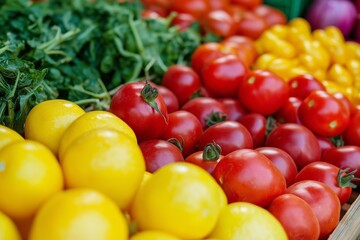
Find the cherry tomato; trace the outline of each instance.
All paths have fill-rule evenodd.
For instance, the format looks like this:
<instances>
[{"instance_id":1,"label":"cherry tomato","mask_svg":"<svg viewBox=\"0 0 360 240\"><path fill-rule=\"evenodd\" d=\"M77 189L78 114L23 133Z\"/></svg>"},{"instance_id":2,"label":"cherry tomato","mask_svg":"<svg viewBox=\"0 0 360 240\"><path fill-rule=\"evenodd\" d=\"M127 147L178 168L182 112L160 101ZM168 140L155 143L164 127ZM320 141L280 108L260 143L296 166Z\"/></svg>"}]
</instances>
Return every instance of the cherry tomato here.
<instances>
[{"instance_id":1,"label":"cherry tomato","mask_svg":"<svg viewBox=\"0 0 360 240\"><path fill-rule=\"evenodd\" d=\"M279 148L271 147L262 147L254 149L269 158L276 167L278 168L285 178L288 187L289 186L295 181L296 174L298 173L298 171L295 162L289 154L283 150Z\"/></svg>"},{"instance_id":2,"label":"cherry tomato","mask_svg":"<svg viewBox=\"0 0 360 240\"><path fill-rule=\"evenodd\" d=\"M236 54L236 52L234 48L229 46L226 46L220 43L210 42L209 43L205 43L196 48L192 55L191 60L191 65L194 70L199 74L201 74L202 70L202 69L208 62L217 58L220 57L231 54Z\"/></svg>"},{"instance_id":3,"label":"cherry tomato","mask_svg":"<svg viewBox=\"0 0 360 240\"><path fill-rule=\"evenodd\" d=\"M145 161L146 167L146 171L152 173L154 172L163 166L170 163L184 161L182 153L178 147L171 143L167 141L159 139L153 139L144 141L139 144L139 146L143 154Z\"/></svg>"},{"instance_id":4,"label":"cherry tomato","mask_svg":"<svg viewBox=\"0 0 360 240\"><path fill-rule=\"evenodd\" d=\"M265 142L266 132L266 126L267 122L266 118L262 115L257 113L248 113L239 120L239 122L245 126L250 133L253 141L253 147L255 148L263 146Z\"/></svg>"},{"instance_id":5,"label":"cherry tomato","mask_svg":"<svg viewBox=\"0 0 360 240\"><path fill-rule=\"evenodd\" d=\"M206 32L210 32L222 37L228 37L234 35L236 31L236 25L233 19L226 11L222 10L212 10L205 15L204 19L201 20L201 24L203 28L204 28Z\"/></svg>"},{"instance_id":6,"label":"cherry tomato","mask_svg":"<svg viewBox=\"0 0 360 240\"><path fill-rule=\"evenodd\" d=\"M252 203L262 207L267 207L273 199L285 192L286 188L286 182L284 177L269 159L262 154L252 149L240 149L227 154L217 165L213 173L213 176L223 189L228 199L229 203L240 201Z\"/></svg>"},{"instance_id":7,"label":"cherry tomato","mask_svg":"<svg viewBox=\"0 0 360 240\"><path fill-rule=\"evenodd\" d=\"M141 17L145 19L154 19L161 18L160 14L153 10L148 9L144 9L141 13Z\"/></svg>"},{"instance_id":8,"label":"cherry tomato","mask_svg":"<svg viewBox=\"0 0 360 240\"><path fill-rule=\"evenodd\" d=\"M213 10L221 9L225 9L227 8L229 4L229 0L207 0L209 1L210 9Z\"/></svg>"},{"instance_id":9,"label":"cherry tomato","mask_svg":"<svg viewBox=\"0 0 360 240\"><path fill-rule=\"evenodd\" d=\"M201 123L202 127L204 130L210 126L216 123L226 120L226 110L224 106L218 101L214 98L206 97L199 97L201 98L196 98L192 99L186 103L181 107L181 109L192 113L193 114L198 118Z\"/></svg>"},{"instance_id":10,"label":"cherry tomato","mask_svg":"<svg viewBox=\"0 0 360 240\"><path fill-rule=\"evenodd\" d=\"M324 183L312 180L303 180L295 183L288 188L286 192L297 196L301 198L307 202L310 206L316 215L319 222L320 228L320 235L319 239L326 239L336 227L339 221L340 217L341 204L335 192L329 187Z\"/></svg>"},{"instance_id":11,"label":"cherry tomato","mask_svg":"<svg viewBox=\"0 0 360 240\"><path fill-rule=\"evenodd\" d=\"M347 175L345 171L334 165L323 161L318 162L314 162L309 164L302 169L296 176L295 181L298 182L304 180L313 180L321 182L325 184L331 188L337 195L340 201L341 205L345 204L349 199L352 192L352 186L357 187L351 183L354 176L353 174Z\"/></svg>"},{"instance_id":12,"label":"cherry tomato","mask_svg":"<svg viewBox=\"0 0 360 240\"><path fill-rule=\"evenodd\" d=\"M237 26L237 29L236 34L246 36L251 38L255 40L260 37L261 34L269 27L265 20L261 17L251 12L245 12Z\"/></svg>"},{"instance_id":13,"label":"cherry tomato","mask_svg":"<svg viewBox=\"0 0 360 240\"><path fill-rule=\"evenodd\" d=\"M183 148L182 153L185 158L190 154L196 151L196 146L203 132L201 124L197 117L190 112L186 111L179 110L169 114L169 124L161 138L165 140L172 139L170 138L175 138L182 144Z\"/></svg>"},{"instance_id":14,"label":"cherry tomato","mask_svg":"<svg viewBox=\"0 0 360 240\"><path fill-rule=\"evenodd\" d=\"M178 13L174 18L171 23L172 26L176 26L181 30L179 31L183 31L189 28L191 24L195 22L196 20L191 14L183 13Z\"/></svg>"},{"instance_id":15,"label":"cherry tomato","mask_svg":"<svg viewBox=\"0 0 360 240\"><path fill-rule=\"evenodd\" d=\"M351 117L347 128L344 132L342 136L346 145L353 145L360 146L360 111L358 111L352 116Z\"/></svg>"},{"instance_id":16,"label":"cherry tomato","mask_svg":"<svg viewBox=\"0 0 360 240\"><path fill-rule=\"evenodd\" d=\"M222 42L223 45L228 46L235 48L236 52L236 56L241 60L242 60L247 67L250 67L254 62L258 55L257 52L254 41L250 38L243 36L234 35L234 36L229 37L224 39Z\"/></svg>"},{"instance_id":17,"label":"cherry tomato","mask_svg":"<svg viewBox=\"0 0 360 240\"><path fill-rule=\"evenodd\" d=\"M216 97L236 97L238 92L239 86L244 77L248 70L242 61L233 55L227 55L229 56L220 57L213 60L203 67L201 74L202 80L205 87L210 93Z\"/></svg>"},{"instance_id":18,"label":"cherry tomato","mask_svg":"<svg viewBox=\"0 0 360 240\"><path fill-rule=\"evenodd\" d=\"M253 9L254 8L261 4L262 4L262 0L230 0L230 3L235 5L239 5L245 7L249 9Z\"/></svg>"},{"instance_id":19,"label":"cherry tomato","mask_svg":"<svg viewBox=\"0 0 360 240\"><path fill-rule=\"evenodd\" d=\"M243 125L238 122L234 121L225 121L211 126L205 130L200 138L199 143L199 149L202 150L208 144L214 141L221 147L223 155L226 155L238 149L248 148L251 149L253 148L253 144L251 135L249 131Z\"/></svg>"},{"instance_id":20,"label":"cherry tomato","mask_svg":"<svg viewBox=\"0 0 360 240\"><path fill-rule=\"evenodd\" d=\"M255 70L248 73L241 82L239 87L238 96L240 103L250 110L261 114L266 116L274 113L278 111L286 102L289 96L289 89L287 83L281 78L275 74L269 71L265 70Z\"/></svg>"},{"instance_id":21,"label":"cherry tomato","mask_svg":"<svg viewBox=\"0 0 360 240\"><path fill-rule=\"evenodd\" d=\"M350 116L354 115L357 111L355 107L351 102L348 97L341 92L336 92L332 94L335 98L341 101L346 107L350 113Z\"/></svg>"},{"instance_id":22,"label":"cherry tomato","mask_svg":"<svg viewBox=\"0 0 360 240\"><path fill-rule=\"evenodd\" d=\"M191 68L187 66L181 65L171 65L168 69L163 76L161 84L166 87L174 93L179 101L179 105L181 106L192 98L199 91L202 86L201 80L196 72Z\"/></svg>"},{"instance_id":23,"label":"cherry tomato","mask_svg":"<svg viewBox=\"0 0 360 240\"><path fill-rule=\"evenodd\" d=\"M244 115L248 113L248 112L240 103L237 99L229 98L218 98L217 100L222 103L226 111L225 113L227 117L226 119L229 120L235 121L239 121Z\"/></svg>"},{"instance_id":24,"label":"cherry tomato","mask_svg":"<svg viewBox=\"0 0 360 240\"><path fill-rule=\"evenodd\" d=\"M298 124L292 123L285 123L280 125L276 128L268 135L265 145L266 146L279 148L285 151L292 157L295 162L299 171L303 167L312 162L319 161L321 156L321 150L318 142L316 137L309 129L304 126Z\"/></svg>"},{"instance_id":25,"label":"cherry tomato","mask_svg":"<svg viewBox=\"0 0 360 240\"><path fill-rule=\"evenodd\" d=\"M348 126L350 117L350 113L344 104L337 99L332 95L324 91L317 90L310 93L303 101L299 107L298 112L301 123L317 134L328 137L332 137L341 134Z\"/></svg>"},{"instance_id":26,"label":"cherry tomato","mask_svg":"<svg viewBox=\"0 0 360 240\"><path fill-rule=\"evenodd\" d=\"M285 230L287 234L289 240L303 239L310 240L318 240L320 233L320 226L316 216L314 212L307 202L299 197L295 195L291 194L282 194L273 200L271 204L268 208L269 212L278 219L281 224Z\"/></svg>"},{"instance_id":27,"label":"cherry tomato","mask_svg":"<svg viewBox=\"0 0 360 240\"><path fill-rule=\"evenodd\" d=\"M327 162L332 164L342 169L350 168L348 169L351 171L356 170L358 171L354 174L356 178L360 178L360 147L356 146L347 145L342 147L332 148L327 150L323 152L321 159L321 161ZM360 180L355 183L360 184Z\"/></svg>"},{"instance_id":28,"label":"cherry tomato","mask_svg":"<svg viewBox=\"0 0 360 240\"><path fill-rule=\"evenodd\" d=\"M151 86L151 84L143 82L131 82L121 86L112 98L109 110L128 124L132 128L136 135L138 142L160 137L165 131L168 124L168 117L167 108L162 96L158 94L157 89ZM150 102L155 103L160 111L155 110L149 103Z\"/></svg>"},{"instance_id":29,"label":"cherry tomato","mask_svg":"<svg viewBox=\"0 0 360 240\"><path fill-rule=\"evenodd\" d=\"M187 157L185 159L186 162L189 162L194 164L202 168L211 174L214 170L219 161L224 157L221 153L221 147L215 142L211 142L205 146L203 150L195 152L191 154Z\"/></svg>"},{"instance_id":30,"label":"cherry tomato","mask_svg":"<svg viewBox=\"0 0 360 240\"><path fill-rule=\"evenodd\" d=\"M181 1L170 1L170 10L181 13L186 13L190 14L196 18L196 19L200 19L204 14L210 10L210 6L208 1L204 0L185 0Z\"/></svg>"},{"instance_id":31,"label":"cherry tomato","mask_svg":"<svg viewBox=\"0 0 360 240\"><path fill-rule=\"evenodd\" d=\"M147 7L145 8L149 8L151 6L159 6L165 9L168 9L170 5L170 1L168 0L141 0L141 2Z\"/></svg>"},{"instance_id":32,"label":"cherry tomato","mask_svg":"<svg viewBox=\"0 0 360 240\"><path fill-rule=\"evenodd\" d=\"M296 97L302 100L306 98L312 91L319 90L326 90L325 86L318 80L313 76L309 74L302 74L304 75L299 75L290 79L289 80L288 82L290 89L289 93L291 97Z\"/></svg>"},{"instance_id":33,"label":"cherry tomato","mask_svg":"<svg viewBox=\"0 0 360 240\"><path fill-rule=\"evenodd\" d=\"M251 11L257 15L263 18L269 27L277 24L280 24L285 25L287 22L287 18L285 14L281 11L278 9L265 4L261 4L257 6Z\"/></svg>"},{"instance_id":34,"label":"cherry tomato","mask_svg":"<svg viewBox=\"0 0 360 240\"><path fill-rule=\"evenodd\" d=\"M335 146L332 141L330 141L327 137L316 135L316 137L318 141L321 151L321 153L322 153L327 150L333 148L335 148Z\"/></svg>"},{"instance_id":35,"label":"cherry tomato","mask_svg":"<svg viewBox=\"0 0 360 240\"><path fill-rule=\"evenodd\" d=\"M300 121L298 115L298 109L302 102L299 98L293 97L289 97L287 101L285 103L275 114L275 119L280 123L298 123L299 125Z\"/></svg>"},{"instance_id":36,"label":"cherry tomato","mask_svg":"<svg viewBox=\"0 0 360 240\"><path fill-rule=\"evenodd\" d=\"M160 95L161 95L167 107L168 114L169 113L179 110L179 103L178 99L174 93L171 90L164 86L156 86Z\"/></svg>"}]
</instances>

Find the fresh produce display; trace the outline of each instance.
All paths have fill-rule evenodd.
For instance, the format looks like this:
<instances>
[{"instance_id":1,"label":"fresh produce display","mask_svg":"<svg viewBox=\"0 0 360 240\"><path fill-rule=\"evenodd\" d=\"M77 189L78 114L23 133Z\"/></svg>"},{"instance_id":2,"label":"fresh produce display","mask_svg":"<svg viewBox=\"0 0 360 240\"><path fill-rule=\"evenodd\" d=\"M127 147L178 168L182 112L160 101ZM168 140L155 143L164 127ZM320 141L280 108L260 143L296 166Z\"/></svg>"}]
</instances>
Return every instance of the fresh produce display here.
<instances>
[{"instance_id":1,"label":"fresh produce display","mask_svg":"<svg viewBox=\"0 0 360 240\"><path fill-rule=\"evenodd\" d=\"M0 57L0 193L0 238L12 240L73 240L77 239L142 240L236 240L243 239L270 240L327 240L338 228L346 205L350 204L360 182L360 104L358 76L360 65L359 43L347 40L339 28L331 25L314 30L305 18L296 18L287 22L284 14L258 0L199 0L171 1L167 0L119 1L56 0L40 1L14 0L0 3Z\"/></svg>"}]
</instances>

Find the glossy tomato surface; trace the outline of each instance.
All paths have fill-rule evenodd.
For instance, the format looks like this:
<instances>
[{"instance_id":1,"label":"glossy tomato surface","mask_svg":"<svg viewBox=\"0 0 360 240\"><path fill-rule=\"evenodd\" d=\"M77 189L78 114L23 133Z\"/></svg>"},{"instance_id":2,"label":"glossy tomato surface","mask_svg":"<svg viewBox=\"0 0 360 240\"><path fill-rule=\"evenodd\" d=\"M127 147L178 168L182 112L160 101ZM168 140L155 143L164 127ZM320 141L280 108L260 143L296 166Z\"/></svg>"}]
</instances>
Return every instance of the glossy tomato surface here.
<instances>
[{"instance_id":1,"label":"glossy tomato surface","mask_svg":"<svg viewBox=\"0 0 360 240\"><path fill-rule=\"evenodd\" d=\"M267 121L265 117L263 115L256 113L248 113L239 120L239 122L245 126L250 133L252 137L253 143L253 147L255 148L263 146L265 144L266 134Z\"/></svg>"},{"instance_id":2,"label":"glossy tomato surface","mask_svg":"<svg viewBox=\"0 0 360 240\"><path fill-rule=\"evenodd\" d=\"M248 110L243 107L237 99L231 98L217 98L218 101L222 103L226 111L225 113L227 117L226 120L238 121L244 116L248 113Z\"/></svg>"},{"instance_id":3,"label":"glossy tomato surface","mask_svg":"<svg viewBox=\"0 0 360 240\"><path fill-rule=\"evenodd\" d=\"M280 123L300 123L300 121L298 115L298 109L302 102L299 98L293 97L289 97L287 101L285 103L275 114L275 119Z\"/></svg>"},{"instance_id":4,"label":"glossy tomato surface","mask_svg":"<svg viewBox=\"0 0 360 240\"><path fill-rule=\"evenodd\" d=\"M325 91L326 89L324 85L318 80L313 76L309 74L303 74L292 78L288 81L290 92L290 96L292 97L296 97L302 100L306 98L312 91L321 90Z\"/></svg>"}]
</instances>

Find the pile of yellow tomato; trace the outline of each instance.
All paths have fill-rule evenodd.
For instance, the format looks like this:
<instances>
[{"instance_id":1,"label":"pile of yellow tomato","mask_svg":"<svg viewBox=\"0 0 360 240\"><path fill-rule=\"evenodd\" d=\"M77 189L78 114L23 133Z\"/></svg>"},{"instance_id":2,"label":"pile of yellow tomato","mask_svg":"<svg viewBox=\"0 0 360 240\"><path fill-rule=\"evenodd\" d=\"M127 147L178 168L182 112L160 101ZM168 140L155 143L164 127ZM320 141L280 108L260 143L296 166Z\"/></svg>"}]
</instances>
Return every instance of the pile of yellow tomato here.
<instances>
[{"instance_id":1,"label":"pile of yellow tomato","mask_svg":"<svg viewBox=\"0 0 360 240\"><path fill-rule=\"evenodd\" d=\"M354 104L360 104L360 45L355 42L346 40L339 29L333 26L328 27L312 31L310 25L305 19L299 18L295 18L286 25L276 25L263 33L255 42L259 55L253 67L256 69L266 69L274 72L287 80L301 74L310 74L322 82L329 93L341 92L347 96Z\"/></svg>"}]
</instances>

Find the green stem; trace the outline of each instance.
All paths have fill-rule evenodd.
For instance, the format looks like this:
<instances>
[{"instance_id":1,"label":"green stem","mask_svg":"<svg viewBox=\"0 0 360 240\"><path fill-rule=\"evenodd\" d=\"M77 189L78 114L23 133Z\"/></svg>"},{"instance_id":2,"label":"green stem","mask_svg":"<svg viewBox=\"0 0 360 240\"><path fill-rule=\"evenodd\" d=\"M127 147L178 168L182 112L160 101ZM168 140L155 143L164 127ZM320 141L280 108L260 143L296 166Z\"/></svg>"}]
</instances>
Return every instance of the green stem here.
<instances>
[{"instance_id":1,"label":"green stem","mask_svg":"<svg viewBox=\"0 0 360 240\"><path fill-rule=\"evenodd\" d=\"M135 40L135 42L137 46L138 50L142 56L142 51L143 53L144 49L143 43L137 30L133 19L133 15L129 15L129 17L128 19L130 28Z\"/></svg>"}]
</instances>

